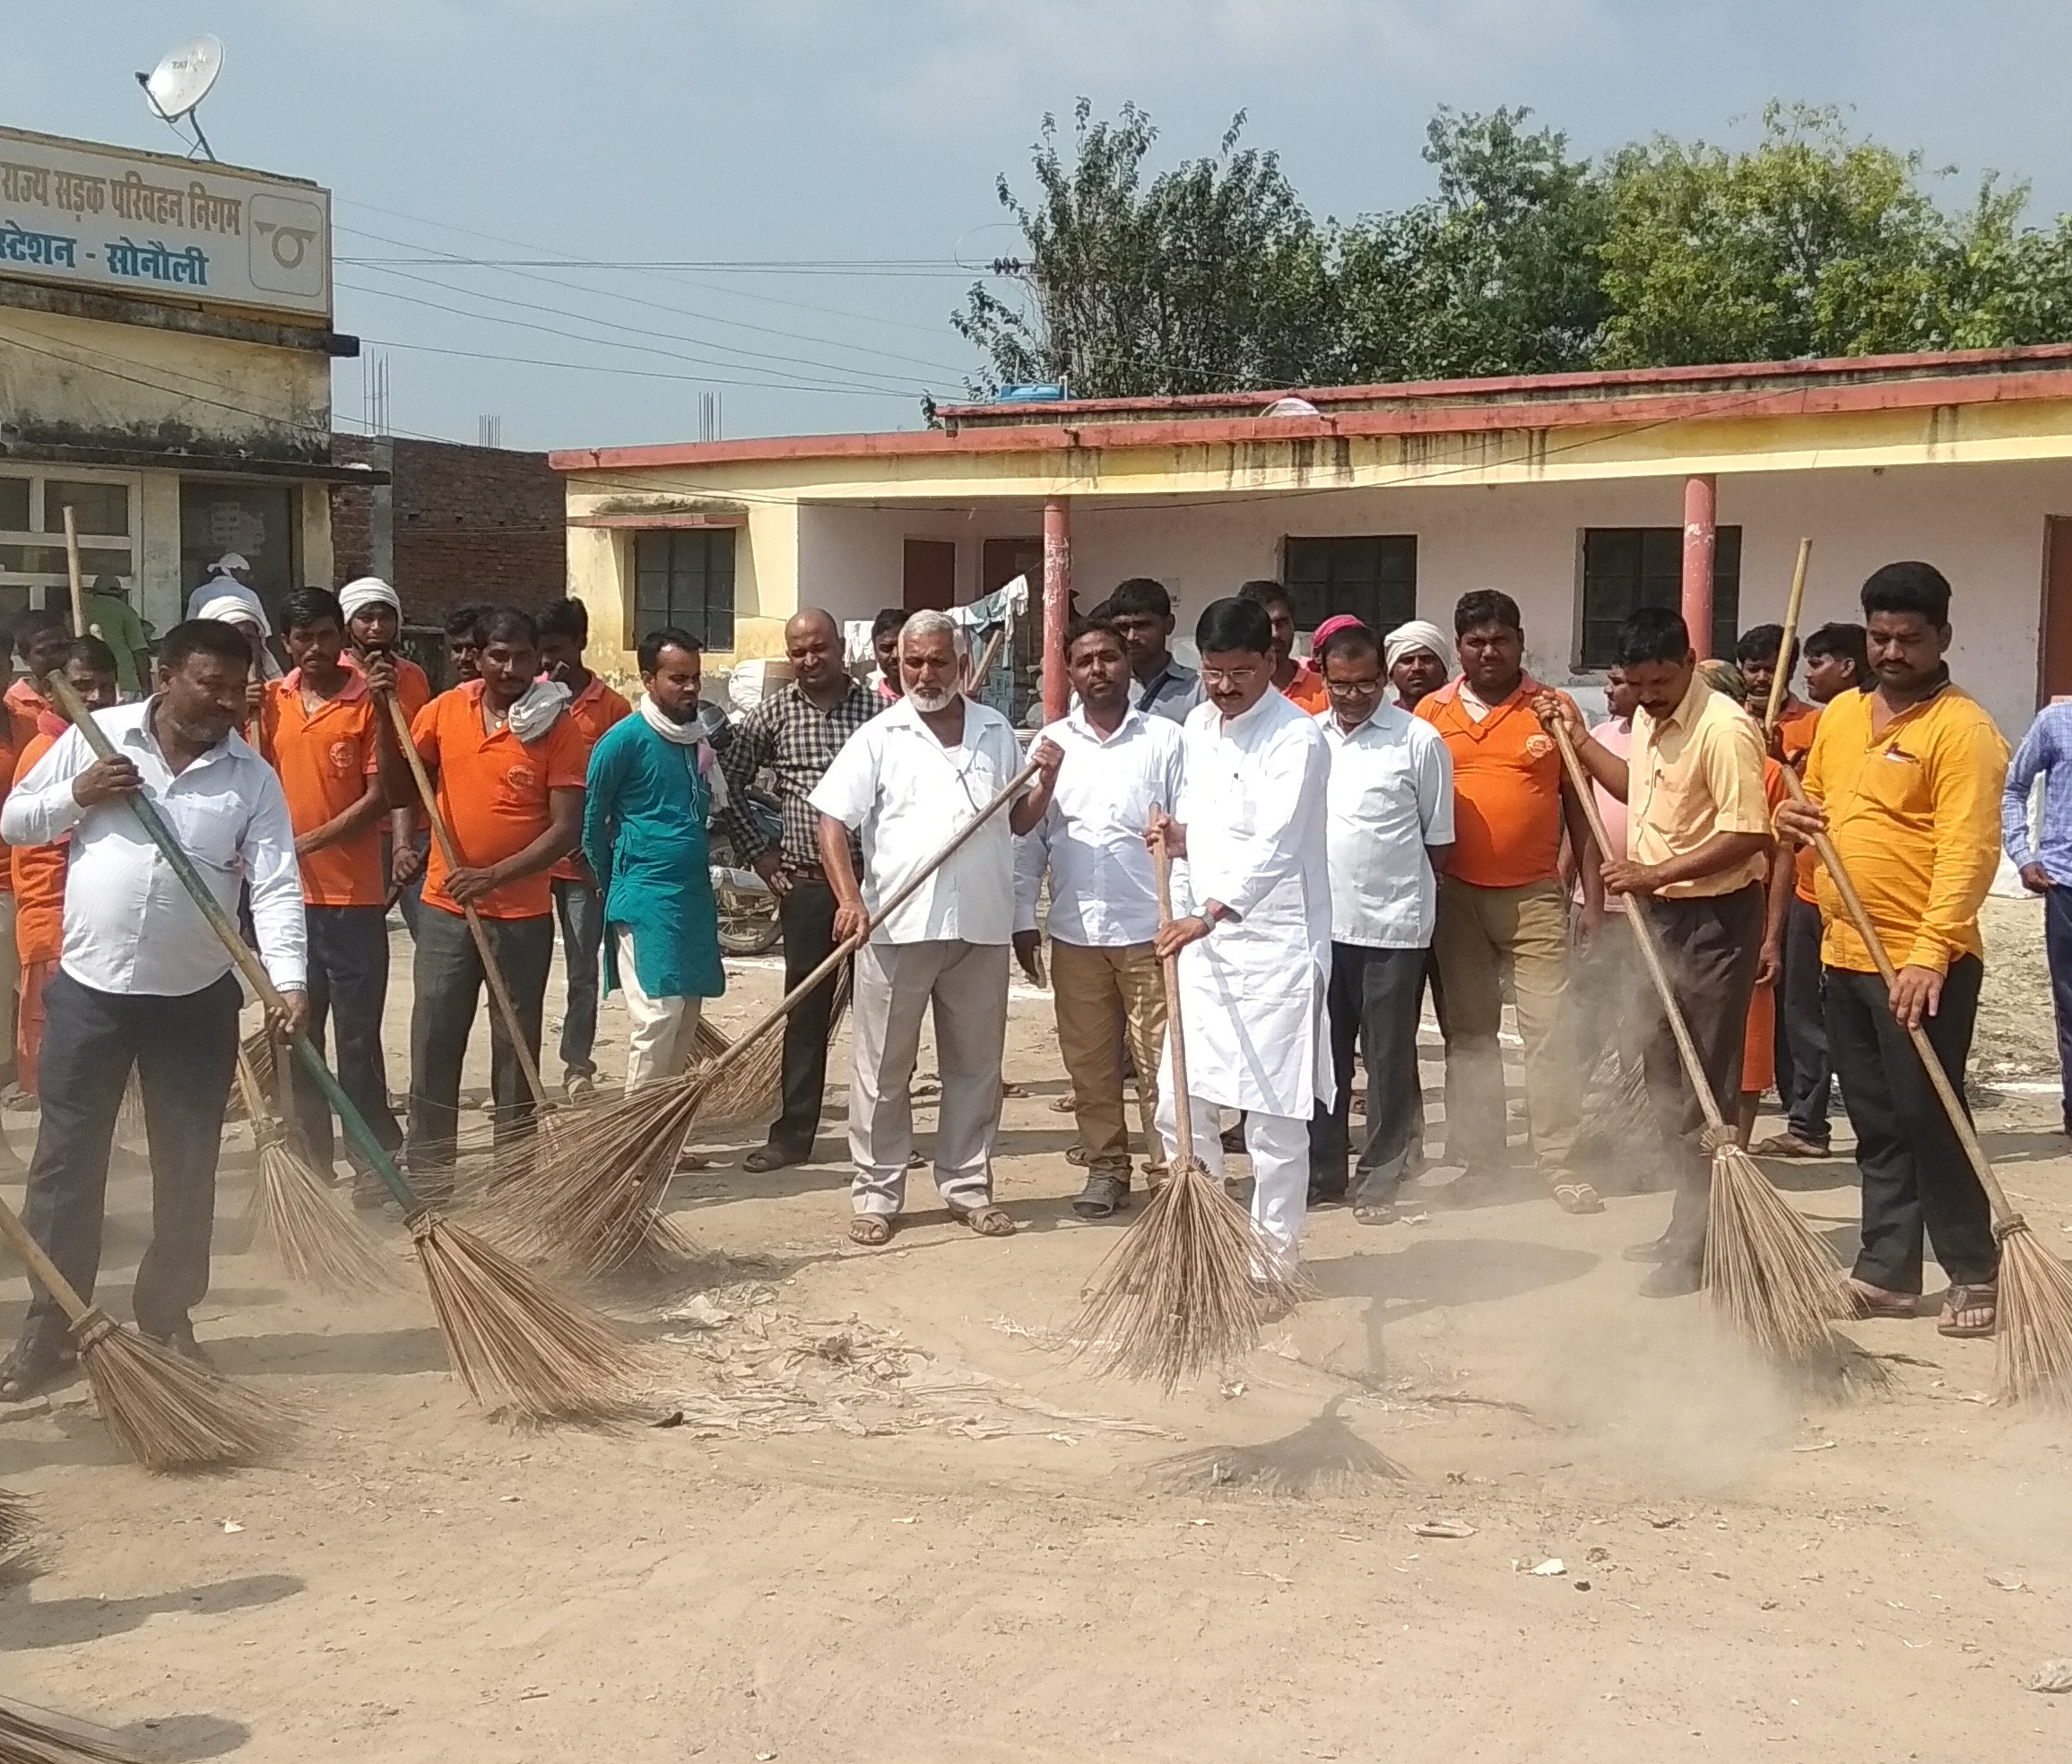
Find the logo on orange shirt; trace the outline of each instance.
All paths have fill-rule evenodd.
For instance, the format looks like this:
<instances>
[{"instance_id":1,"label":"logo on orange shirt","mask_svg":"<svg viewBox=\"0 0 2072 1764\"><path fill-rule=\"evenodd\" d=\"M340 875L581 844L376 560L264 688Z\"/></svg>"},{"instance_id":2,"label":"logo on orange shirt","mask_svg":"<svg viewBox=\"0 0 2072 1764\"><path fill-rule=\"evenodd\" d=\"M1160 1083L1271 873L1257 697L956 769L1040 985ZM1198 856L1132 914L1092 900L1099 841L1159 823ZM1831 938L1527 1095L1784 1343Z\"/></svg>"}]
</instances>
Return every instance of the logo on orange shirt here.
<instances>
[{"instance_id":1,"label":"logo on orange shirt","mask_svg":"<svg viewBox=\"0 0 2072 1764\"><path fill-rule=\"evenodd\" d=\"M356 746L350 741L339 740L332 743L328 749L328 760L333 772L340 777L347 776L353 771L357 758Z\"/></svg>"},{"instance_id":2,"label":"logo on orange shirt","mask_svg":"<svg viewBox=\"0 0 2072 1764\"><path fill-rule=\"evenodd\" d=\"M528 765L516 764L510 768L507 775L508 785L515 791L524 791L533 790L537 784L537 775Z\"/></svg>"},{"instance_id":3,"label":"logo on orange shirt","mask_svg":"<svg viewBox=\"0 0 2072 1764\"><path fill-rule=\"evenodd\" d=\"M1543 758L1554 751L1555 744L1551 737L1543 732L1529 736L1524 745L1528 756L1536 760Z\"/></svg>"}]
</instances>

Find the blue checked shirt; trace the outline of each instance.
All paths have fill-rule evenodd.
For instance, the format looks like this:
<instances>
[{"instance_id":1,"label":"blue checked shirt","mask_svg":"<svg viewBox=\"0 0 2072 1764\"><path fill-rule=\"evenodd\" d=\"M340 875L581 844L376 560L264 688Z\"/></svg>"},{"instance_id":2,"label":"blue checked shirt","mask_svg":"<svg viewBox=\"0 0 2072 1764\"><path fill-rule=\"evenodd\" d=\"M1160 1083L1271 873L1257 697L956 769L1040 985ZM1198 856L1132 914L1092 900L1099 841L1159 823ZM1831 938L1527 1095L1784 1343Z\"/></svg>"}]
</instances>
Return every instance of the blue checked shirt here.
<instances>
[{"instance_id":1,"label":"blue checked shirt","mask_svg":"<svg viewBox=\"0 0 2072 1764\"><path fill-rule=\"evenodd\" d=\"M2053 886L2072 885L2072 703L2047 705L2038 714L2014 757L2007 774L2001 810L2003 841L2008 857L2017 869L2039 861ZM2046 780L2039 838L2032 843L2028 821L2028 806L2033 783L2040 773Z\"/></svg>"}]
</instances>

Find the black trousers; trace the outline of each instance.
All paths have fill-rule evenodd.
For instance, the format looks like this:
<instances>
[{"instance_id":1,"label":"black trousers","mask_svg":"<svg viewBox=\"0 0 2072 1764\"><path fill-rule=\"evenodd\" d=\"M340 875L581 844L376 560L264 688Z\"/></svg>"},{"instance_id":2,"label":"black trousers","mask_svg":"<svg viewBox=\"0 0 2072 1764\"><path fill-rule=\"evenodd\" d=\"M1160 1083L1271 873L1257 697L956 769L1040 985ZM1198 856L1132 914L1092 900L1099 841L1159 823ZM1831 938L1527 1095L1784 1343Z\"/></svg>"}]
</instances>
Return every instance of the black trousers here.
<instances>
[{"instance_id":1,"label":"black trousers","mask_svg":"<svg viewBox=\"0 0 2072 1764\"><path fill-rule=\"evenodd\" d=\"M1823 924L1818 907L1793 895L1785 928L1784 969L1778 1020L1790 1048L1790 1067L1779 1063L1780 1094L1785 1103L1790 1132L1807 1143L1825 1146L1829 1143L1833 1068L1825 1020L1825 974L1820 955ZM1793 1089L1786 1093L1782 1087L1788 1075Z\"/></svg>"},{"instance_id":2,"label":"black trousers","mask_svg":"<svg viewBox=\"0 0 2072 1764\"><path fill-rule=\"evenodd\" d=\"M795 1159L811 1156L821 1116L832 1007L840 970L836 971L788 1016L784 1028L783 1111L769 1130L768 1143ZM779 906L785 964L785 986L788 992L824 960L834 947L833 929L837 903L830 886L817 874L797 874Z\"/></svg>"},{"instance_id":3,"label":"black trousers","mask_svg":"<svg viewBox=\"0 0 2072 1764\"><path fill-rule=\"evenodd\" d=\"M1891 1014L1887 987L1878 975L1829 967L1825 973L1828 1038L1847 1113L1855 1132L1862 1189L1862 1245L1853 1270L1859 1279L1897 1293L1921 1293L1924 1232L1945 1274L1954 1284L1986 1284L1994 1280L1999 1260L1988 1203L1905 1031ZM1937 1014L1923 1020L1926 1037L1960 1098L1982 980L1982 962L1967 955L1950 963Z\"/></svg>"},{"instance_id":4,"label":"black trousers","mask_svg":"<svg viewBox=\"0 0 2072 1764\"><path fill-rule=\"evenodd\" d=\"M461 1077L466 1047L486 984L481 960L464 917L426 902L420 915L415 948L408 1158L413 1172L449 1169L455 1160ZM554 947L555 920L547 913L535 918L481 921L512 998L528 1048L537 1063L547 981ZM530 1129L535 1105L502 1018L491 1005L491 1078L496 1141L499 1146Z\"/></svg>"},{"instance_id":5,"label":"black trousers","mask_svg":"<svg viewBox=\"0 0 2072 1764\"><path fill-rule=\"evenodd\" d=\"M1310 1188L1313 1198L1344 1198L1352 1159L1349 1120L1356 1041L1365 1053L1367 1080L1366 1131L1357 1160L1357 1202L1374 1206L1391 1202L1406 1174L1413 1144L1422 1142L1423 1111L1417 1050L1417 1024L1429 950L1423 948L1388 949L1334 942L1327 999L1336 1088L1334 1104L1316 1106L1309 1127Z\"/></svg>"},{"instance_id":6,"label":"black trousers","mask_svg":"<svg viewBox=\"0 0 2072 1764\"><path fill-rule=\"evenodd\" d=\"M388 973L387 915L380 906L348 907L308 905L309 1038L320 1053L325 1051L327 1025L336 1032L335 1073L342 1088L386 1151L395 1152L403 1137L390 1109L381 1035ZM335 1154L332 1110L325 1095L297 1060L290 1056L296 1122L317 1168L328 1172ZM348 1137L345 1152L355 1169L369 1168L363 1151Z\"/></svg>"},{"instance_id":7,"label":"black trousers","mask_svg":"<svg viewBox=\"0 0 2072 1764\"><path fill-rule=\"evenodd\" d=\"M238 1044L239 986L230 973L195 993L177 997L105 993L86 987L60 969L48 982L39 1090L42 1112L22 1209L27 1228L82 1297L92 1297L100 1262L107 1179L115 1123L129 1073L135 1067L143 1091L152 1181L152 1235L134 1277L131 1306L139 1328L162 1337L179 1328L208 1290L217 1168L222 1121ZM22 1331L24 1344L62 1342L66 1325L53 1299L37 1289Z\"/></svg>"},{"instance_id":8,"label":"black trousers","mask_svg":"<svg viewBox=\"0 0 2072 1764\"><path fill-rule=\"evenodd\" d=\"M1738 1098L1747 1016L1764 933L1764 890L1754 884L1731 894L1710 897L1634 900L1628 910L1643 912L1661 950L1674 995L1689 1028L1713 1097L1723 1111ZM1650 1010L1642 1060L1652 1109L1675 1165L1676 1194L1664 1260L1695 1266L1702 1260L1709 1206L1712 1154L1704 1142L1706 1121L1696 1094L1686 1075L1667 1016L1650 988Z\"/></svg>"},{"instance_id":9,"label":"black trousers","mask_svg":"<svg viewBox=\"0 0 2072 1764\"><path fill-rule=\"evenodd\" d=\"M2072 888L2053 883L2045 896L2045 948L2053 996L2053 1004L2063 1090L2063 1120L2068 1133L2072 1133Z\"/></svg>"}]
</instances>

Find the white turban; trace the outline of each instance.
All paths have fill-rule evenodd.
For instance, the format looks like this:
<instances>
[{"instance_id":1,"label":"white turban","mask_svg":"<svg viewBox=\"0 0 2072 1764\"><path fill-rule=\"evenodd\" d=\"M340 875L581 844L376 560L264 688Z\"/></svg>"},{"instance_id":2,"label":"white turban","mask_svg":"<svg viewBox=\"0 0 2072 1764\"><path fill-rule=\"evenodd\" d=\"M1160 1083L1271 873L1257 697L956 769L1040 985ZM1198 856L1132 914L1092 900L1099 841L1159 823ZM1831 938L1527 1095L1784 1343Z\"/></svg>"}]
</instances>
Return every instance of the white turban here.
<instances>
[{"instance_id":1,"label":"white turban","mask_svg":"<svg viewBox=\"0 0 2072 1764\"><path fill-rule=\"evenodd\" d=\"M1388 634L1384 641L1384 666L1391 670L1404 653L1414 649L1426 649L1432 653L1451 673L1453 648L1440 627L1428 620L1412 619L1398 627Z\"/></svg>"},{"instance_id":2,"label":"white turban","mask_svg":"<svg viewBox=\"0 0 2072 1764\"><path fill-rule=\"evenodd\" d=\"M263 640L272 636L270 624L263 606L239 595L225 593L208 600L192 615L197 618L226 623L237 627L256 628ZM282 668L271 650L262 640L258 651L262 677L269 679L282 678Z\"/></svg>"},{"instance_id":3,"label":"white turban","mask_svg":"<svg viewBox=\"0 0 2072 1764\"><path fill-rule=\"evenodd\" d=\"M401 615L400 599L394 588L378 576L368 575L348 583L339 592L338 597L344 618L349 621L360 610L371 605L386 604Z\"/></svg>"}]
</instances>

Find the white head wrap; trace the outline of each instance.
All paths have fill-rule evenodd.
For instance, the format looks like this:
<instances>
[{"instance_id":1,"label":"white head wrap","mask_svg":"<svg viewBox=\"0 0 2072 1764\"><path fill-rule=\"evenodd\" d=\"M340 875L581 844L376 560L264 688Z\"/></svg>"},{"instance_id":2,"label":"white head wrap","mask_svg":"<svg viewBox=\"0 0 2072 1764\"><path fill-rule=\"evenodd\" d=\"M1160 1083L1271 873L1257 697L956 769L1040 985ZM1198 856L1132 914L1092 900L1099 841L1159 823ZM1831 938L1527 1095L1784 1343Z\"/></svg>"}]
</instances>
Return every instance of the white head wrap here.
<instances>
[{"instance_id":1,"label":"white head wrap","mask_svg":"<svg viewBox=\"0 0 2072 1764\"><path fill-rule=\"evenodd\" d=\"M230 575L233 572L250 569L249 562L240 554L228 551L209 566L210 575Z\"/></svg>"},{"instance_id":2,"label":"white head wrap","mask_svg":"<svg viewBox=\"0 0 2072 1764\"><path fill-rule=\"evenodd\" d=\"M360 610L373 604L385 604L394 610L400 618L402 609L399 597L394 587L379 577L369 575L349 583L339 591L338 598L344 618L349 621Z\"/></svg>"},{"instance_id":3,"label":"white head wrap","mask_svg":"<svg viewBox=\"0 0 2072 1764\"><path fill-rule=\"evenodd\" d=\"M1403 654L1413 649L1427 649L1452 672L1453 648L1440 627L1428 620L1411 619L1391 630L1384 639L1384 666L1391 670Z\"/></svg>"},{"instance_id":4,"label":"white head wrap","mask_svg":"<svg viewBox=\"0 0 2072 1764\"><path fill-rule=\"evenodd\" d=\"M197 618L222 622L241 627L256 627L263 640L272 636L270 624L263 606L248 597L249 590L241 594L221 593L204 602L193 616ZM262 678L269 679L282 678L282 670L269 647L262 641L258 648Z\"/></svg>"}]
</instances>

